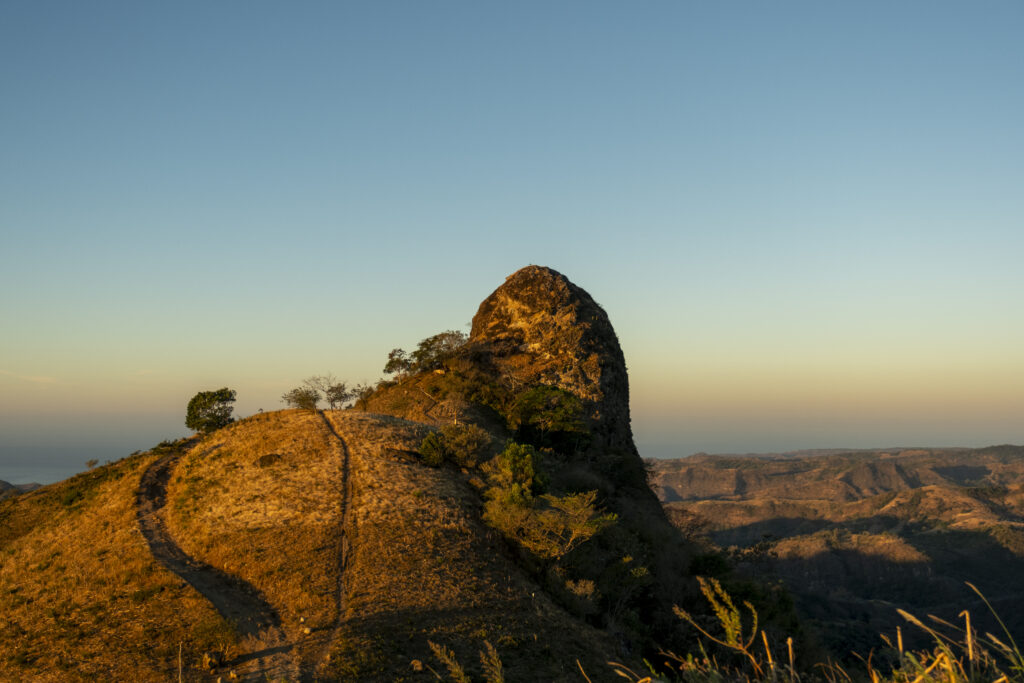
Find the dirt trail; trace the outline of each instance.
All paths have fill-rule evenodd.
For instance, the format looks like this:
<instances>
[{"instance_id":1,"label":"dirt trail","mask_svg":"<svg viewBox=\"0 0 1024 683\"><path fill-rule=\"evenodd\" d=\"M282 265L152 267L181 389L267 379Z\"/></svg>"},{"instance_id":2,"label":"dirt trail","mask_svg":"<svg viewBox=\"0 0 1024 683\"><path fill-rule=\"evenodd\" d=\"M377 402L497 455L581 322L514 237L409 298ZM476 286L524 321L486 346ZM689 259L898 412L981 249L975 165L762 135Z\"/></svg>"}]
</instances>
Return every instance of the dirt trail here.
<instances>
[{"instance_id":1,"label":"dirt trail","mask_svg":"<svg viewBox=\"0 0 1024 683\"><path fill-rule=\"evenodd\" d=\"M345 570L347 566L349 546L348 527L351 493L350 466L350 452L344 440L339 434L334 425L324 412L319 413L326 427L335 439L334 445L342 457L342 497L340 521L338 530L339 544L338 570L339 579L335 587L333 597L335 605L336 621L319 652L314 665L310 667L304 667L302 681L315 681L328 662L330 649L337 640L344 622L345 610L344 598L345 594Z\"/></svg>"},{"instance_id":2,"label":"dirt trail","mask_svg":"<svg viewBox=\"0 0 1024 683\"><path fill-rule=\"evenodd\" d=\"M235 623L242 638L240 645L247 652L228 665L244 680L298 680L298 668L292 660L291 646L286 639L278 613L252 586L188 555L174 542L160 513L166 503L166 488L172 470L182 453L162 457L151 465L143 475L137 494L137 517L140 529L154 556L161 564L187 582L208 599L222 616Z\"/></svg>"}]
</instances>

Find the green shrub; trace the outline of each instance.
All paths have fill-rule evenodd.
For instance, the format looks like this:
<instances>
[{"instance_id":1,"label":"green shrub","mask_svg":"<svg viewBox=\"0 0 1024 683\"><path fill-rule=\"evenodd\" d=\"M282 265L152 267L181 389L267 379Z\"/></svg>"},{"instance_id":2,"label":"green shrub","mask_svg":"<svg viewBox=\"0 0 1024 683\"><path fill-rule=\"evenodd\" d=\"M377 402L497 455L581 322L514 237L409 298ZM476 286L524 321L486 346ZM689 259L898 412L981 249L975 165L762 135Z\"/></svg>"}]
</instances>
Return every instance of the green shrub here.
<instances>
[{"instance_id":1,"label":"green shrub","mask_svg":"<svg viewBox=\"0 0 1024 683\"><path fill-rule=\"evenodd\" d=\"M519 393L512 402L507 412L507 418L511 427L517 430L518 437L540 446L551 446L563 451L573 451L585 446L590 437L583 416L583 404L577 396L561 388L544 385L540 385Z\"/></svg>"},{"instance_id":2,"label":"green shrub","mask_svg":"<svg viewBox=\"0 0 1024 683\"><path fill-rule=\"evenodd\" d=\"M205 391L197 393L188 403L185 425L197 432L206 434L221 428L235 421L231 416L234 407L230 405L236 401L236 391L225 387L215 391Z\"/></svg>"},{"instance_id":3,"label":"green shrub","mask_svg":"<svg viewBox=\"0 0 1024 683\"><path fill-rule=\"evenodd\" d=\"M491 442L491 438L485 430L475 425L463 424L445 425L440 432L431 432L423 440L419 448L419 453L424 464L433 467L439 467L447 460L464 467L474 467Z\"/></svg>"},{"instance_id":4,"label":"green shrub","mask_svg":"<svg viewBox=\"0 0 1024 683\"><path fill-rule=\"evenodd\" d=\"M72 487L64 491L61 497L61 504L67 507L73 506L76 503L83 499L85 494L82 490L76 487Z\"/></svg>"},{"instance_id":5,"label":"green shrub","mask_svg":"<svg viewBox=\"0 0 1024 683\"><path fill-rule=\"evenodd\" d=\"M531 502L535 494L539 493L544 484L543 477L540 473L540 455L533 446L518 443L510 440L503 451L485 467L491 487L487 493L488 497L509 505L523 505Z\"/></svg>"},{"instance_id":6,"label":"green shrub","mask_svg":"<svg viewBox=\"0 0 1024 683\"><path fill-rule=\"evenodd\" d=\"M445 448L441 438L437 432L430 432L422 441L419 449L419 453L423 462L430 467L440 467L444 462L446 458Z\"/></svg>"},{"instance_id":7,"label":"green shrub","mask_svg":"<svg viewBox=\"0 0 1024 683\"><path fill-rule=\"evenodd\" d=\"M483 429L473 424L453 424L444 426L441 431L441 440L447 456L457 464L464 467L473 467L477 465L479 458L491 444L491 436Z\"/></svg>"},{"instance_id":8,"label":"green shrub","mask_svg":"<svg viewBox=\"0 0 1024 683\"><path fill-rule=\"evenodd\" d=\"M485 467L491 486L485 493L484 521L515 541L537 558L557 562L578 546L615 522L617 515L601 512L596 504L597 491L591 491L560 496L540 494L546 481L540 471L540 454L531 446L509 441L504 451Z\"/></svg>"}]
</instances>

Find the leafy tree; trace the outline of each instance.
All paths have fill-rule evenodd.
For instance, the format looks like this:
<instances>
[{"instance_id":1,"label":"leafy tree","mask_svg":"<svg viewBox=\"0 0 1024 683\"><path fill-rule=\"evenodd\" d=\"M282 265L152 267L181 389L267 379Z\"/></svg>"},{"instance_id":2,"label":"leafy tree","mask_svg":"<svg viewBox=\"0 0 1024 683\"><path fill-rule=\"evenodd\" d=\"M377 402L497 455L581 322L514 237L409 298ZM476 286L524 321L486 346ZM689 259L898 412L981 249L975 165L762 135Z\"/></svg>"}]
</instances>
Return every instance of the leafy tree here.
<instances>
[{"instance_id":1,"label":"leafy tree","mask_svg":"<svg viewBox=\"0 0 1024 683\"><path fill-rule=\"evenodd\" d=\"M393 349L389 354L384 370L387 374L427 371L441 368L445 362L455 356L468 339L465 333L453 330L449 330L421 340L415 351L408 353L400 348Z\"/></svg>"},{"instance_id":2,"label":"leafy tree","mask_svg":"<svg viewBox=\"0 0 1024 683\"><path fill-rule=\"evenodd\" d=\"M337 407L341 407L354 397L354 391L347 389L347 383L342 382L329 385L324 392L324 398L328 403L332 411Z\"/></svg>"},{"instance_id":3,"label":"leafy tree","mask_svg":"<svg viewBox=\"0 0 1024 683\"><path fill-rule=\"evenodd\" d=\"M389 353L387 362L383 371L387 374L394 374L399 373L403 374L409 372L413 369L413 363L407 352L400 348L395 348Z\"/></svg>"},{"instance_id":4,"label":"leafy tree","mask_svg":"<svg viewBox=\"0 0 1024 683\"><path fill-rule=\"evenodd\" d=\"M538 558L557 562L577 547L616 521L616 514L602 512L596 505L597 491L591 491L558 496L547 494L536 496L545 483L539 469L540 464L539 455L533 447L509 441L503 452L485 467L491 486L487 491L484 509L484 521L515 541Z\"/></svg>"},{"instance_id":5,"label":"leafy tree","mask_svg":"<svg viewBox=\"0 0 1024 683\"><path fill-rule=\"evenodd\" d=\"M346 382L340 382L331 374L310 377L303 381L304 388L317 392L318 400L322 398L326 400L331 410L341 407L354 396L354 392L348 389Z\"/></svg>"},{"instance_id":6,"label":"leafy tree","mask_svg":"<svg viewBox=\"0 0 1024 683\"><path fill-rule=\"evenodd\" d=\"M365 410L368 405L368 401L375 391L375 386L365 383L360 383L351 388L352 395L355 399L357 408Z\"/></svg>"},{"instance_id":7,"label":"leafy tree","mask_svg":"<svg viewBox=\"0 0 1024 683\"><path fill-rule=\"evenodd\" d=\"M508 418L511 426L517 429L521 437L542 445L563 445L571 441L572 437L583 440L588 436L583 418L583 407L579 397L561 388L545 385L540 385L524 391L516 396L508 412Z\"/></svg>"},{"instance_id":8,"label":"leafy tree","mask_svg":"<svg viewBox=\"0 0 1024 683\"><path fill-rule=\"evenodd\" d=\"M307 386L303 386L291 390L282 395L282 400L291 407L316 412L318 403L321 397L318 391Z\"/></svg>"},{"instance_id":9,"label":"leafy tree","mask_svg":"<svg viewBox=\"0 0 1024 683\"><path fill-rule=\"evenodd\" d=\"M540 557L557 561L566 555L578 546L615 522L618 517L613 513L602 513L595 505L597 490L572 494L559 497L547 494L541 497L542 503L534 505L528 523L517 529L517 537L524 547Z\"/></svg>"},{"instance_id":10,"label":"leafy tree","mask_svg":"<svg viewBox=\"0 0 1024 683\"><path fill-rule=\"evenodd\" d=\"M215 391L206 391L197 393L190 401L187 407L185 425L196 432L209 433L221 428L234 421L231 416L236 398L236 392L225 387Z\"/></svg>"},{"instance_id":11,"label":"leafy tree","mask_svg":"<svg viewBox=\"0 0 1024 683\"><path fill-rule=\"evenodd\" d=\"M449 330L422 340L419 344L417 350L410 355L417 370L433 370L441 367L444 361L454 356L460 347L466 343L467 335L461 331Z\"/></svg>"}]
</instances>

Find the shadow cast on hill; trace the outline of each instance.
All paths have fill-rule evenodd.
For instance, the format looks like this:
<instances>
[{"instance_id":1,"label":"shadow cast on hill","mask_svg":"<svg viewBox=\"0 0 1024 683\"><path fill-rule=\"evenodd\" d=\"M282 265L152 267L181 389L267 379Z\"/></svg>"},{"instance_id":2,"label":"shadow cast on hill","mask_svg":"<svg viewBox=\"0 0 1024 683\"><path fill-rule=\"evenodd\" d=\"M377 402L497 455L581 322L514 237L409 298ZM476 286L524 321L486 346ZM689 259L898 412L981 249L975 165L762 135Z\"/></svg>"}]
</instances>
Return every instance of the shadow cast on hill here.
<instances>
[{"instance_id":1,"label":"shadow cast on hill","mask_svg":"<svg viewBox=\"0 0 1024 683\"><path fill-rule=\"evenodd\" d=\"M784 539L782 553L771 550L756 559L756 571L779 578L792 593L800 612L812 622L824 645L840 657L849 652L866 652L883 646L880 633L894 638L896 626L902 627L907 647L916 648L932 645L932 637L907 623L896 611L901 608L927 622L930 614L953 623L963 623L959 613L968 610L978 631L1002 635L1002 629L983 602L964 582L971 582L981 590L1018 641L1024 632L1024 556L1014 553L986 531L948 529L885 516L842 522L802 518L774 518L716 533L715 541L746 545L767 539L777 548Z\"/></svg>"},{"instance_id":2,"label":"shadow cast on hill","mask_svg":"<svg viewBox=\"0 0 1024 683\"><path fill-rule=\"evenodd\" d=\"M552 615L551 605L540 595L493 605L439 609L400 608L368 615L351 614L346 618L340 638L331 654L330 674L342 676L344 680L366 678L389 680L410 674L415 661L426 662L437 668L439 663L432 653L428 641L450 648L470 675L480 675L480 653L486 649L485 640L497 650L507 680L578 680L577 659L590 671L601 671L607 659L615 654L610 643L580 631L579 626L572 627ZM495 620L495 613L503 613L503 619ZM542 624L543 631L534 631L538 624Z\"/></svg>"}]
</instances>

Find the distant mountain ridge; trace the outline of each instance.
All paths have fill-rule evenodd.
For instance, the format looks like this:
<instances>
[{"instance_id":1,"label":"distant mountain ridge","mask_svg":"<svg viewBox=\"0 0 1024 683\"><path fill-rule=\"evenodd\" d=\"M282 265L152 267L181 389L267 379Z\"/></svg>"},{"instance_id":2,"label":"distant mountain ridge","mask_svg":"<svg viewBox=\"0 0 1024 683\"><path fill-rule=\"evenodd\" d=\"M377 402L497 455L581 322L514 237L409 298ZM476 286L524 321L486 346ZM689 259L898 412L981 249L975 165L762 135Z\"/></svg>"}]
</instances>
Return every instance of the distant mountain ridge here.
<instances>
[{"instance_id":1,"label":"distant mountain ridge","mask_svg":"<svg viewBox=\"0 0 1024 683\"><path fill-rule=\"evenodd\" d=\"M34 490L42 486L38 483L14 484L1 480L0 481L0 500L16 495Z\"/></svg>"},{"instance_id":2,"label":"distant mountain ridge","mask_svg":"<svg viewBox=\"0 0 1024 683\"><path fill-rule=\"evenodd\" d=\"M648 461L654 486L672 519L695 534L705 533L714 544L755 565L763 575L778 577L796 597L799 609L837 656L880 646L879 633L892 634L904 621L896 614L896 607L955 621L963 608L983 620L987 611L963 583L970 580L984 592L1016 634L1024 634L1024 502L1024 446L1003 445L984 448L928 448L845 451L786 456L696 456L674 460Z\"/></svg>"},{"instance_id":3,"label":"distant mountain ridge","mask_svg":"<svg viewBox=\"0 0 1024 683\"><path fill-rule=\"evenodd\" d=\"M974 450L970 447L933 447L911 446L891 446L889 447L855 448L815 448L786 451L753 452L741 453L715 453L699 452L679 458L667 458L661 460L675 460L704 457L719 458L747 458L780 459L844 455L895 453L922 451L947 452L957 452Z\"/></svg>"},{"instance_id":4,"label":"distant mountain ridge","mask_svg":"<svg viewBox=\"0 0 1024 683\"><path fill-rule=\"evenodd\" d=\"M1013 485L1021 474L1020 460L1024 447L1006 445L977 449L959 448L866 449L862 450L822 449L780 454L720 455L696 454L687 458L647 461L654 472L652 483L661 490L659 496L664 502L690 500L731 499L742 500L770 494L786 499L838 499L850 501L885 492L906 490L931 485L951 484L960 486Z\"/></svg>"}]
</instances>

